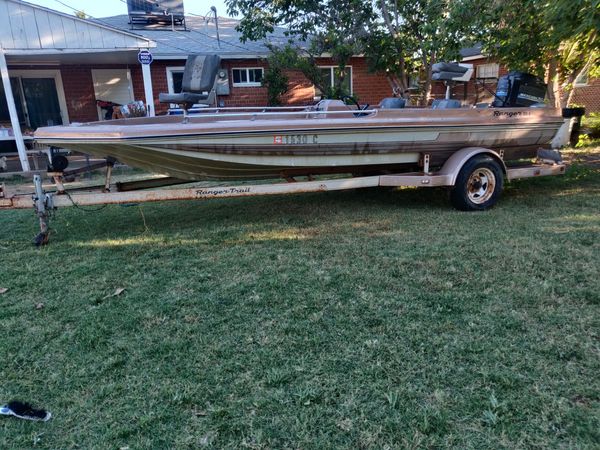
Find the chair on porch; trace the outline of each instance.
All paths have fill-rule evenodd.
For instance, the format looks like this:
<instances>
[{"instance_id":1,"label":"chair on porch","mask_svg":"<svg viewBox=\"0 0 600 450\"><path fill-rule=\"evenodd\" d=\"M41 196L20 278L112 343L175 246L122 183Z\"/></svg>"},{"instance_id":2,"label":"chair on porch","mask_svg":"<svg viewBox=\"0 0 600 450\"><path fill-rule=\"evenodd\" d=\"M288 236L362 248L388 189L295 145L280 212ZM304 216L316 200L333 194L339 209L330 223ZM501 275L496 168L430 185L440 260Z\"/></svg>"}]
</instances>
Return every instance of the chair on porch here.
<instances>
[{"instance_id":1,"label":"chair on porch","mask_svg":"<svg viewBox=\"0 0 600 450\"><path fill-rule=\"evenodd\" d=\"M214 102L215 90L215 82L220 63L220 57L217 55L210 55L206 56L202 55L193 54L188 56L184 70L182 82L182 92L174 94L159 93L159 101L162 103L171 103L180 105L184 110L184 115L195 104L200 102L208 104Z\"/></svg>"}]
</instances>

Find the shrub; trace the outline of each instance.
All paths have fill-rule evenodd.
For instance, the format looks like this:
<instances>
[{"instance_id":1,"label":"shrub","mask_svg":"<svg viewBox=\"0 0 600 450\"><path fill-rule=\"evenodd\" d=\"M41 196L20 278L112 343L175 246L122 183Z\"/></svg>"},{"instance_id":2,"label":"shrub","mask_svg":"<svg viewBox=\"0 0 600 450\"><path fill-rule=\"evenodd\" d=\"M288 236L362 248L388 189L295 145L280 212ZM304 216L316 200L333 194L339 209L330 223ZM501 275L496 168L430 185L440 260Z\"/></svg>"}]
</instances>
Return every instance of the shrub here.
<instances>
[{"instance_id":1,"label":"shrub","mask_svg":"<svg viewBox=\"0 0 600 450\"><path fill-rule=\"evenodd\" d=\"M592 139L596 139L600 138L600 112L594 112L596 113L591 113L587 116L583 117L582 124L583 132L588 135Z\"/></svg>"}]
</instances>

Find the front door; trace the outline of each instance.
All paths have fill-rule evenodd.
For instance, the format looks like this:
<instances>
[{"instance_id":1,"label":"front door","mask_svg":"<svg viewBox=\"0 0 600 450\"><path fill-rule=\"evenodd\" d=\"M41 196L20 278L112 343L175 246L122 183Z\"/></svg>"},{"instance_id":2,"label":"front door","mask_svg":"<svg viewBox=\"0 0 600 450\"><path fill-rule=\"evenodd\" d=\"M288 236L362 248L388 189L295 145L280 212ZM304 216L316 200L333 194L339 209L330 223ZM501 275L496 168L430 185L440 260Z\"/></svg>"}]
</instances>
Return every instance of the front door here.
<instances>
[{"instance_id":1,"label":"front door","mask_svg":"<svg viewBox=\"0 0 600 450\"><path fill-rule=\"evenodd\" d=\"M54 78L22 78L22 83L23 91L30 127L34 129L46 126L61 125L63 124L55 80Z\"/></svg>"}]
</instances>

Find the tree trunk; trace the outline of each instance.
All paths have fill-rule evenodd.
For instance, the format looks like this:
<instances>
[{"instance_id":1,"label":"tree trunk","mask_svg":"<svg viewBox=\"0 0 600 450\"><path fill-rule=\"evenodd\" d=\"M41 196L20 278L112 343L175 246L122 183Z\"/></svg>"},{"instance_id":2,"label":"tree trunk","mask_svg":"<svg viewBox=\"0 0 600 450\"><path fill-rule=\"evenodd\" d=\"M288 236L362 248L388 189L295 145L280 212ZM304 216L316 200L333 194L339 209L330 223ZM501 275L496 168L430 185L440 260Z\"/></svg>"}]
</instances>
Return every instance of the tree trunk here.
<instances>
[{"instance_id":1,"label":"tree trunk","mask_svg":"<svg viewBox=\"0 0 600 450\"><path fill-rule=\"evenodd\" d=\"M428 106L428 103L431 96L432 86L432 64L428 64L425 66L426 72L426 78L425 83L423 88L423 92L421 101L422 105L420 106Z\"/></svg>"},{"instance_id":2,"label":"tree trunk","mask_svg":"<svg viewBox=\"0 0 600 450\"><path fill-rule=\"evenodd\" d=\"M559 101L556 107L563 108L567 107L571 100L574 90L573 84L580 71L575 71L577 72L570 73L562 84L559 99Z\"/></svg>"},{"instance_id":3,"label":"tree trunk","mask_svg":"<svg viewBox=\"0 0 600 450\"><path fill-rule=\"evenodd\" d=\"M577 74L570 74L565 83L563 83L560 98L559 107L564 108L568 106L572 99L574 91L575 90L573 84Z\"/></svg>"},{"instance_id":4,"label":"tree trunk","mask_svg":"<svg viewBox=\"0 0 600 450\"><path fill-rule=\"evenodd\" d=\"M557 85L556 79L557 73L557 62L556 58L552 58L549 63L548 66L546 79L547 87L547 93L548 99L551 105L558 106L557 91L556 93Z\"/></svg>"},{"instance_id":5,"label":"tree trunk","mask_svg":"<svg viewBox=\"0 0 600 450\"><path fill-rule=\"evenodd\" d=\"M400 80L397 76L388 74L386 78L392 90L392 93L394 97L402 96L402 92L403 92Z\"/></svg>"},{"instance_id":6,"label":"tree trunk","mask_svg":"<svg viewBox=\"0 0 600 450\"><path fill-rule=\"evenodd\" d=\"M575 91L575 87L573 86L569 93L565 106L566 107L568 107L570 105L571 105Z\"/></svg>"}]
</instances>

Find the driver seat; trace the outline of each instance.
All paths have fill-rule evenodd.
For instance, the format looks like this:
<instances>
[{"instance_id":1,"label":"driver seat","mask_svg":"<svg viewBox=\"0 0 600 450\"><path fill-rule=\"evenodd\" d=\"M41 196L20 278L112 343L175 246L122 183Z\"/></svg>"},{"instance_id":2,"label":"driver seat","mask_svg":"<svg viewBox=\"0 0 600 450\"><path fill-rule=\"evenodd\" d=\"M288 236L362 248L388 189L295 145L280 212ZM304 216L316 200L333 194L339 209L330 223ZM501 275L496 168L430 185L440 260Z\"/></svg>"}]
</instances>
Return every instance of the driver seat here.
<instances>
[{"instance_id":1,"label":"driver seat","mask_svg":"<svg viewBox=\"0 0 600 450\"><path fill-rule=\"evenodd\" d=\"M193 54L188 56L183 74L182 87L182 92L174 94L159 93L159 103L172 103L181 105L185 111L192 107L195 103L204 102L210 103L210 99L214 96L214 90L215 82L220 63L220 57L217 55L203 55Z\"/></svg>"}]
</instances>

